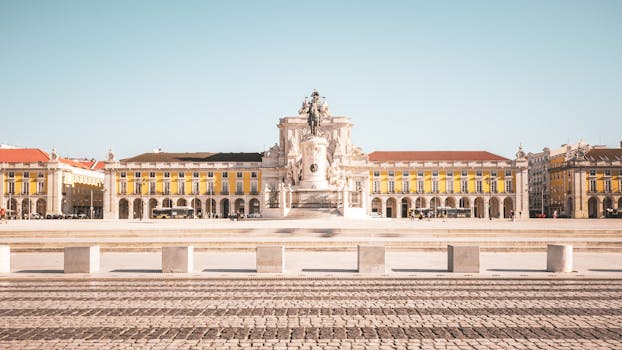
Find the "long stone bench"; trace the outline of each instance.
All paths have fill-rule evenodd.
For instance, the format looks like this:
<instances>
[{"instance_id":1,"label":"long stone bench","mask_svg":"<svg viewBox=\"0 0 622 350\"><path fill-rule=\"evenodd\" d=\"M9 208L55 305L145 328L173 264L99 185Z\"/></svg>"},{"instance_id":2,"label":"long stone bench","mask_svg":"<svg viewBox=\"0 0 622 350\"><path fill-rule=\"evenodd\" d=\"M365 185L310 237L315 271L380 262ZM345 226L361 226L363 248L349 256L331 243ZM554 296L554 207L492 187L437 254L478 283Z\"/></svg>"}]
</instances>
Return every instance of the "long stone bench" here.
<instances>
[{"instance_id":1,"label":"long stone bench","mask_svg":"<svg viewBox=\"0 0 622 350\"><path fill-rule=\"evenodd\" d=\"M162 247L162 273L191 273L194 269L193 246L170 246L168 247Z\"/></svg>"},{"instance_id":2,"label":"long stone bench","mask_svg":"<svg viewBox=\"0 0 622 350\"><path fill-rule=\"evenodd\" d=\"M11 264L10 246L6 245L0 245L0 273L7 273L11 272Z\"/></svg>"},{"instance_id":3,"label":"long stone bench","mask_svg":"<svg viewBox=\"0 0 622 350\"><path fill-rule=\"evenodd\" d=\"M480 273L480 250L479 246L464 246L448 245L447 250L448 262L448 266L447 268L449 272L466 273Z\"/></svg>"},{"instance_id":4,"label":"long stone bench","mask_svg":"<svg viewBox=\"0 0 622 350\"><path fill-rule=\"evenodd\" d=\"M369 273L382 274L386 273L385 266L385 247L378 245L358 245L357 251L358 269L358 273Z\"/></svg>"},{"instance_id":5,"label":"long stone bench","mask_svg":"<svg viewBox=\"0 0 622 350\"><path fill-rule=\"evenodd\" d=\"M256 249L256 269L257 273L283 273L285 264L284 258L284 254L285 250L284 246L257 246Z\"/></svg>"},{"instance_id":6,"label":"long stone bench","mask_svg":"<svg viewBox=\"0 0 622 350\"><path fill-rule=\"evenodd\" d=\"M573 272L573 245L562 245L549 244L547 247L547 272Z\"/></svg>"},{"instance_id":7,"label":"long stone bench","mask_svg":"<svg viewBox=\"0 0 622 350\"><path fill-rule=\"evenodd\" d=\"M64 247L64 273L91 273L99 271L100 265L100 248L97 244L92 246L72 247Z\"/></svg>"}]
</instances>

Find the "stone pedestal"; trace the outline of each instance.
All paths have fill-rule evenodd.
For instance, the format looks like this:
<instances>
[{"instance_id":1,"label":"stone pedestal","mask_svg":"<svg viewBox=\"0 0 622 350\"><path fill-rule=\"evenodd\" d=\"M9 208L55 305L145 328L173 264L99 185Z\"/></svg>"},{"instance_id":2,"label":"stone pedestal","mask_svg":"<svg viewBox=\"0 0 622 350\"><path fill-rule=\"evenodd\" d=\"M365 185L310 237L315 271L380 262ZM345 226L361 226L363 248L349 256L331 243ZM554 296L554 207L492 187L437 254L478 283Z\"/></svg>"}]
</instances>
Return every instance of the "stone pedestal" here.
<instances>
[{"instance_id":1,"label":"stone pedestal","mask_svg":"<svg viewBox=\"0 0 622 350\"><path fill-rule=\"evenodd\" d=\"M448 255L448 272L469 273L480 273L480 250L479 246L460 246L448 245L447 249Z\"/></svg>"},{"instance_id":2,"label":"stone pedestal","mask_svg":"<svg viewBox=\"0 0 622 350\"><path fill-rule=\"evenodd\" d=\"M572 272L573 258L573 249L572 245L555 245L549 244L547 247L547 272Z\"/></svg>"},{"instance_id":3,"label":"stone pedestal","mask_svg":"<svg viewBox=\"0 0 622 350\"><path fill-rule=\"evenodd\" d=\"M256 269L258 273L283 273L284 269L284 246L260 246L256 248Z\"/></svg>"},{"instance_id":4,"label":"stone pedestal","mask_svg":"<svg viewBox=\"0 0 622 350\"><path fill-rule=\"evenodd\" d=\"M327 147L328 143L326 139L322 137L313 136L307 138L301 142L302 154L302 180L300 183L300 188L311 189L328 189L327 172Z\"/></svg>"},{"instance_id":5,"label":"stone pedestal","mask_svg":"<svg viewBox=\"0 0 622 350\"><path fill-rule=\"evenodd\" d=\"M75 247L64 247L64 273L91 273L99 271L100 263L100 249L98 245L93 246Z\"/></svg>"},{"instance_id":6,"label":"stone pedestal","mask_svg":"<svg viewBox=\"0 0 622 350\"><path fill-rule=\"evenodd\" d=\"M374 273L385 274L385 246L358 245L358 273Z\"/></svg>"},{"instance_id":7,"label":"stone pedestal","mask_svg":"<svg viewBox=\"0 0 622 350\"><path fill-rule=\"evenodd\" d=\"M0 273L10 273L11 271L10 260L10 246L6 245L0 245Z\"/></svg>"},{"instance_id":8,"label":"stone pedestal","mask_svg":"<svg viewBox=\"0 0 622 350\"><path fill-rule=\"evenodd\" d=\"M180 246L176 247L162 247L162 273L188 273L193 272L194 267L193 264L193 246Z\"/></svg>"}]
</instances>

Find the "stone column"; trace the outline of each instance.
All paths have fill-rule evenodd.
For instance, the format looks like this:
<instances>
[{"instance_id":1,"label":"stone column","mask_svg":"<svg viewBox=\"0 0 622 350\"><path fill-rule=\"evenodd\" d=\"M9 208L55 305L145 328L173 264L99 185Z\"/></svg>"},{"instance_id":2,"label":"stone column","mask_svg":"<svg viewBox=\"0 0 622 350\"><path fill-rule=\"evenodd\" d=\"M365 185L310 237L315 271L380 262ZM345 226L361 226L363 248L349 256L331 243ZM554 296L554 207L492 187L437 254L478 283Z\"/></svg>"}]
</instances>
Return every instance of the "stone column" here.
<instances>
[{"instance_id":1,"label":"stone column","mask_svg":"<svg viewBox=\"0 0 622 350\"><path fill-rule=\"evenodd\" d=\"M386 217L387 207L386 203L386 199L382 197L379 197L381 201L381 217Z\"/></svg>"},{"instance_id":2,"label":"stone column","mask_svg":"<svg viewBox=\"0 0 622 350\"><path fill-rule=\"evenodd\" d=\"M134 203L133 198L128 198L128 219L130 219L130 220L134 218Z\"/></svg>"}]
</instances>

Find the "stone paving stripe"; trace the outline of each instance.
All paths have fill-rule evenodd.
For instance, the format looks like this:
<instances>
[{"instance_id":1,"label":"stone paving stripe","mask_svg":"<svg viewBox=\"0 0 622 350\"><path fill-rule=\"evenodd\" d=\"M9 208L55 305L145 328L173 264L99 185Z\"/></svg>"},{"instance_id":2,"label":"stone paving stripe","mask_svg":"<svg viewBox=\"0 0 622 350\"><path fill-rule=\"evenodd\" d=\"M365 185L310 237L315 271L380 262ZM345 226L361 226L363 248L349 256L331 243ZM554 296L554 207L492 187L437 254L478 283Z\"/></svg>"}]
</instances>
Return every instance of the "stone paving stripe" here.
<instances>
[{"instance_id":1,"label":"stone paving stripe","mask_svg":"<svg viewBox=\"0 0 622 350\"><path fill-rule=\"evenodd\" d=\"M595 288L573 289L548 287L538 288L450 288L439 290L439 288L397 287L381 287L359 286L351 288L332 288L324 286L319 286L317 291L309 290L309 287L303 288L258 288L254 287L248 288L198 288L194 287L162 288L114 288L50 289L12 289L0 290L0 293L55 293L59 292L66 293L98 293L146 291L155 293L168 292L218 293L252 293L278 293L305 292L358 293L381 292L449 292L453 293L464 292L518 292L525 293L529 292L540 293L553 293L577 291L584 293L598 293L603 292L618 293L622 293L622 288Z\"/></svg>"},{"instance_id":2,"label":"stone paving stripe","mask_svg":"<svg viewBox=\"0 0 622 350\"><path fill-rule=\"evenodd\" d=\"M407 339L525 339L601 339L622 340L622 328L558 328L536 327L507 327L503 328L491 327L291 327L278 328L274 327L255 327L251 330L247 327L181 327L175 328L91 327L45 327L43 328L0 328L0 341L47 340L88 339L134 340L143 339L224 339L228 340L277 339L283 340L302 339Z\"/></svg>"},{"instance_id":3,"label":"stone paving stripe","mask_svg":"<svg viewBox=\"0 0 622 350\"><path fill-rule=\"evenodd\" d=\"M361 307L359 308L65 308L61 309L55 308L30 308L0 309L0 317L49 316L181 316L369 316L373 315L380 316L397 316L402 315L406 316L443 315L496 316L500 315L529 316L622 316L622 308L479 308L383 308Z\"/></svg>"},{"instance_id":4,"label":"stone paving stripe","mask_svg":"<svg viewBox=\"0 0 622 350\"><path fill-rule=\"evenodd\" d=\"M451 295L447 296L401 295L396 296L386 295L368 295L364 296L342 295L309 296L293 295L280 295L276 296L266 295L251 295L245 296L235 296L231 295L215 296L155 296L151 297L135 296L101 297L65 297L61 296L21 297L0 297L0 302L27 301L47 300L52 301L72 300L79 301L119 301L178 300L182 301L203 300L217 301L238 300L253 300L258 298L269 301L289 301L293 300L300 301L322 301L327 299L347 301L352 300L379 301L406 301L417 300L421 301L430 300L480 300L484 298L488 300L552 300L565 301L582 300L586 301L599 300L612 300L617 301L621 299L621 295L608 296L604 295L582 296L571 295L553 296L546 295L528 296L464 295Z\"/></svg>"}]
</instances>

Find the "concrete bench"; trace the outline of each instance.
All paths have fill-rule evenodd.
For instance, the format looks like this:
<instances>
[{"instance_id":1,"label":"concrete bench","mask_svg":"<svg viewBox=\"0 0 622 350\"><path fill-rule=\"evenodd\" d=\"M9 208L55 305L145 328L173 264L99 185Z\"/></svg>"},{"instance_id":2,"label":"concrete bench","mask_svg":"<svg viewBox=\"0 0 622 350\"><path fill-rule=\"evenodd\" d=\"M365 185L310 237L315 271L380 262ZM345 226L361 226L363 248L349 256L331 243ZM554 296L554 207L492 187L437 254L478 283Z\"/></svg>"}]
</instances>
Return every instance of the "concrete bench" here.
<instances>
[{"instance_id":1,"label":"concrete bench","mask_svg":"<svg viewBox=\"0 0 622 350\"><path fill-rule=\"evenodd\" d=\"M385 246L359 245L357 250L358 254L358 273L378 273L382 274L386 273L385 268Z\"/></svg>"},{"instance_id":2,"label":"concrete bench","mask_svg":"<svg viewBox=\"0 0 622 350\"><path fill-rule=\"evenodd\" d=\"M283 273L285 264L284 259L284 246L257 246L256 249L256 271L259 273Z\"/></svg>"},{"instance_id":3,"label":"concrete bench","mask_svg":"<svg viewBox=\"0 0 622 350\"><path fill-rule=\"evenodd\" d=\"M448 245L447 249L448 259L448 266L447 268L449 272L466 273L480 273L480 250L479 246L464 246Z\"/></svg>"},{"instance_id":4,"label":"concrete bench","mask_svg":"<svg viewBox=\"0 0 622 350\"><path fill-rule=\"evenodd\" d=\"M10 246L6 245L0 245L0 273L7 273L11 272L10 260Z\"/></svg>"},{"instance_id":5,"label":"concrete bench","mask_svg":"<svg viewBox=\"0 0 622 350\"><path fill-rule=\"evenodd\" d=\"M193 272L194 267L193 246L173 246L169 247L162 247L162 273L188 273Z\"/></svg>"},{"instance_id":6,"label":"concrete bench","mask_svg":"<svg viewBox=\"0 0 622 350\"><path fill-rule=\"evenodd\" d=\"M573 249L572 245L560 245L549 244L547 247L547 272L573 272Z\"/></svg>"},{"instance_id":7,"label":"concrete bench","mask_svg":"<svg viewBox=\"0 0 622 350\"><path fill-rule=\"evenodd\" d=\"M73 247L64 247L64 273L91 273L99 271L100 265L100 248L97 244L93 246Z\"/></svg>"}]
</instances>

